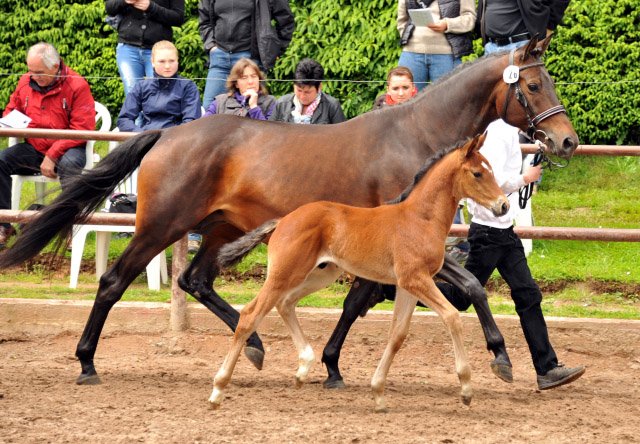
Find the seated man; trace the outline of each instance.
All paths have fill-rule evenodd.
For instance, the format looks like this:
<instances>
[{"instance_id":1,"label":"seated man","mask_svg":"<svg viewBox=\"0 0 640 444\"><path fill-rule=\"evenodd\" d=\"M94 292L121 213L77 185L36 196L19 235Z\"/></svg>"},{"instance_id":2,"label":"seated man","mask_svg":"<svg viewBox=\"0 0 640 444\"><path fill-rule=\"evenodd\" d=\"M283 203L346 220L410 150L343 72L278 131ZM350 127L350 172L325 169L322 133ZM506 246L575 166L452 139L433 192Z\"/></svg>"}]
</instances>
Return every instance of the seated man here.
<instances>
[{"instance_id":1,"label":"seated man","mask_svg":"<svg viewBox=\"0 0 640 444\"><path fill-rule=\"evenodd\" d=\"M3 114L4 117L13 110L17 110L31 118L28 128L88 130L95 130L95 104L88 83L80 76L64 64L54 46L41 41L30 48L26 58L28 73L22 76ZM39 172L46 177L55 178L59 176L63 187L67 176L80 170L86 164L85 151L85 141L77 140L47 139L28 139L24 142L11 146L0 152L0 209L9 209L11 201L12 174L33 174ZM16 233L14 229L9 223L1 223L0 228L0 247L4 247L9 239Z\"/></svg>"},{"instance_id":2,"label":"seated man","mask_svg":"<svg viewBox=\"0 0 640 444\"><path fill-rule=\"evenodd\" d=\"M277 99L275 107L269 119L273 121L289 122L307 124L332 124L342 122L346 120L340 104L338 100L321 91L324 69L317 61L307 58L297 64L294 75L294 93L285 95Z\"/></svg>"}]
</instances>

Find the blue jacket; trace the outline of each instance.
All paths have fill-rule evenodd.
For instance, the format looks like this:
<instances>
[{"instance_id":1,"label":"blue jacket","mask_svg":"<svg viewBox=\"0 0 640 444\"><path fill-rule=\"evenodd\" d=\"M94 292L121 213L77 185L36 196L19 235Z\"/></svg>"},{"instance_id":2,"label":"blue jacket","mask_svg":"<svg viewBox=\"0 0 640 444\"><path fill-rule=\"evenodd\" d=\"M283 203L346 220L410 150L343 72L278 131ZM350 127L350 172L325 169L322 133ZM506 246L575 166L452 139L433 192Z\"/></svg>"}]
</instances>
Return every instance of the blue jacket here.
<instances>
[{"instance_id":1,"label":"blue jacket","mask_svg":"<svg viewBox=\"0 0 640 444\"><path fill-rule=\"evenodd\" d=\"M194 82L176 74L173 78L167 78L156 76L152 79L147 79L139 81L130 92L126 98L116 124L121 131L137 132L152 129L162 129L186 123L201 117L201 104L199 91L197 86ZM142 111L142 127L136 125L136 119Z\"/></svg>"}]
</instances>

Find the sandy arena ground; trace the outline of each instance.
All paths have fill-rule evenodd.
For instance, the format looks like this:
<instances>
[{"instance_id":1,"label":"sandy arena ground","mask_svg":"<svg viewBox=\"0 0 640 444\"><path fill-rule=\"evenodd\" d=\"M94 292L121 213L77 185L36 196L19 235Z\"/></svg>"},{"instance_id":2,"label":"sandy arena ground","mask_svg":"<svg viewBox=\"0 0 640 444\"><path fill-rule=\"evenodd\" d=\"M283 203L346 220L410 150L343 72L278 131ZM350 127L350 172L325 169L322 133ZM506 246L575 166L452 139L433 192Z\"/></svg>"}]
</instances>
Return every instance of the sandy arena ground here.
<instances>
[{"instance_id":1,"label":"sandy arena ground","mask_svg":"<svg viewBox=\"0 0 640 444\"><path fill-rule=\"evenodd\" d=\"M490 359L476 317L464 314L465 341L473 372L474 400L469 408L460 402L451 343L439 318L425 312L414 315L409 338L393 363L385 392L389 414L375 414L369 383L385 345L391 313L373 312L356 323L342 352L342 372L348 386L347 390L324 390L321 383L327 375L318 360L311 373L309 383L297 391L292 384L298 360L292 343L276 313L271 313L259 330L267 351L264 370L256 371L244 356L239 361L221 410L210 411L206 402L212 390L212 378L222 362L232 337L220 320L196 306L190 307L191 328L185 333L166 332L168 309L165 304L118 304L112 311L96 354L96 366L104 384L97 386L77 386L74 382L81 369L73 353L91 306L84 303L19 302L0 299L0 443L401 443L640 443L640 321L548 320L552 342L561 361L571 366L586 364L588 372L577 382L551 391L537 392L532 364L517 318L506 316L497 317L514 365L515 384L504 384L489 372ZM338 311L299 310L301 321L319 359L323 347L337 321Z\"/></svg>"}]
</instances>

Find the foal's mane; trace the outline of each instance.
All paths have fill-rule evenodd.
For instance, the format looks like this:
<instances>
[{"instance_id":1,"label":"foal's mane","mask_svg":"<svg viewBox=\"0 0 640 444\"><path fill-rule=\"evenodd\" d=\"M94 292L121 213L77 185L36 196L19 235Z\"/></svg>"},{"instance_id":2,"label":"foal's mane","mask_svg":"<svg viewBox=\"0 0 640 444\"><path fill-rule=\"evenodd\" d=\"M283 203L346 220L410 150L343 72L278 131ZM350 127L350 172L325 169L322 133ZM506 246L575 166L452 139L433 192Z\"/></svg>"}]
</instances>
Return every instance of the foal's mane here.
<instances>
[{"instance_id":1,"label":"foal's mane","mask_svg":"<svg viewBox=\"0 0 640 444\"><path fill-rule=\"evenodd\" d=\"M435 164L448 154L462 147L472 139L468 139L465 141L459 142L457 145L450 147L438 153L427 159L424 165L418 173L414 177L413 183L406 188L398 197L391 201L386 202L386 204L396 204L406 200L412 191L424 177L430 169Z\"/></svg>"}]
</instances>

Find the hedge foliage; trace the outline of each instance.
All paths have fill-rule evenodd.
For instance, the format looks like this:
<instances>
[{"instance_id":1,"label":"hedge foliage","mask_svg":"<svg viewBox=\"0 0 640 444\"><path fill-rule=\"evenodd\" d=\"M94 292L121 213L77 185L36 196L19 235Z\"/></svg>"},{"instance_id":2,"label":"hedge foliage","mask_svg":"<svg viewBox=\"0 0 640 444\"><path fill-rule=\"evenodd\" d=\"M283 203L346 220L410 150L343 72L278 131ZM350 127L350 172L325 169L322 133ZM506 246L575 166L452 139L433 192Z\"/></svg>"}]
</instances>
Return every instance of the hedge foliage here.
<instances>
[{"instance_id":1,"label":"hedge foliage","mask_svg":"<svg viewBox=\"0 0 640 444\"><path fill-rule=\"evenodd\" d=\"M557 83L557 91L583 143L600 144L640 144L640 11L635 0L573 0L547 54L546 65ZM275 96L292 91L290 80L297 61L310 56L322 63L326 71L325 90L340 100L347 116L352 117L368 110L376 96L384 91L384 80L389 69L397 64L400 53L396 28L397 0L367 0L360 2L345 0L290 0L297 26L291 46L269 75L268 87ZM28 0L0 0L0 106L5 107L20 75L26 71L25 55L29 46L43 40L55 44L66 62L89 81L95 98L109 108L114 116L118 114L124 95L115 60L116 33L103 22L105 15L104 1ZM174 28L174 41L180 52L182 75L194 79L203 92L207 72L206 61L198 31L197 10L198 0L186 0L186 20L182 28ZM475 40L476 54L469 58L483 54L480 42Z\"/></svg>"}]
</instances>

